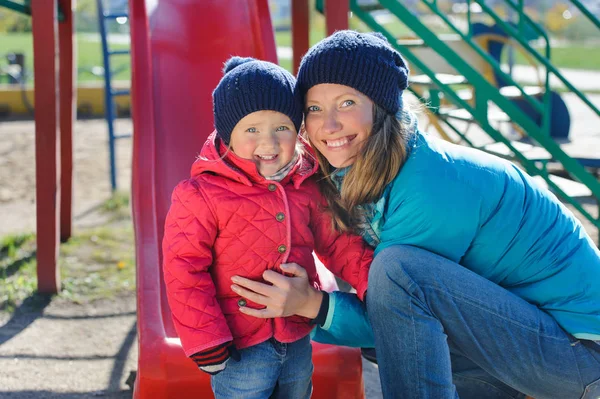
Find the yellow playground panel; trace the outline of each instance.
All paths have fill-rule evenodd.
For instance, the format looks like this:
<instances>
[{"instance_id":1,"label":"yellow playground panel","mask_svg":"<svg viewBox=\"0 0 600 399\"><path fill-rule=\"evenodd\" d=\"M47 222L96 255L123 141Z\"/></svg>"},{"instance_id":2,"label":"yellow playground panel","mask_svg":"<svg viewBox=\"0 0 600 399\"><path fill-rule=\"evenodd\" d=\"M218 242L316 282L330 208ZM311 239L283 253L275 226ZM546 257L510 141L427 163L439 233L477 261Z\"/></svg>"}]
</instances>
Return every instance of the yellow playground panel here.
<instances>
[{"instance_id":1,"label":"yellow playground panel","mask_svg":"<svg viewBox=\"0 0 600 399\"><path fill-rule=\"evenodd\" d=\"M31 115L30 107L34 107L33 85L22 86L17 84L10 85L0 85L0 118L10 116L26 116ZM80 117L103 117L105 108L104 89L104 84L101 80L96 82L82 82L78 84L77 91L77 115ZM116 104L116 114L119 116L129 116L130 112L130 95L124 96L113 97ZM117 90L126 89L130 87L129 81L117 81L113 83L113 88Z\"/></svg>"}]
</instances>

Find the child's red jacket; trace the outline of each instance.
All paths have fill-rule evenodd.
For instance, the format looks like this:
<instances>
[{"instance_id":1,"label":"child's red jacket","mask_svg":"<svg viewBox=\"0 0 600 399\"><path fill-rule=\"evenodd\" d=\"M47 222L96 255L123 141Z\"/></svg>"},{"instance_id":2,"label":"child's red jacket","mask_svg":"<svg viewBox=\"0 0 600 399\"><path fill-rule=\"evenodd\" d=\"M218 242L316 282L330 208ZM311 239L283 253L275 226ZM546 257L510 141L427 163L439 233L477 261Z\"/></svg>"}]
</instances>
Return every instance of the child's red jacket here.
<instances>
[{"instance_id":1,"label":"child's red jacket","mask_svg":"<svg viewBox=\"0 0 600 399\"><path fill-rule=\"evenodd\" d=\"M313 178L317 165L310 148L306 148L297 166L280 182L266 180L260 175L252 162L239 158L229 151L223 160L216 147L220 145L220 141L213 132L203 147L200 158L193 164L190 179L183 181L173 190L171 207L166 219L163 243L164 273L168 299L174 322L185 352L188 356L231 340L240 349L258 344L272 337L283 343L293 342L307 335L312 328L307 319L297 316L269 319L256 318L242 314L238 309L242 298L231 290L231 277L237 274L260 282L265 269L281 272L280 264L294 262L305 268L311 283L318 287L319 283L312 254L313 250L327 268L356 288L358 295L362 298L367 287L368 270L372 259L372 249L358 236L341 234L333 230L330 215L322 210L326 204ZM257 308L261 306L248 300L246 306Z\"/></svg>"}]
</instances>

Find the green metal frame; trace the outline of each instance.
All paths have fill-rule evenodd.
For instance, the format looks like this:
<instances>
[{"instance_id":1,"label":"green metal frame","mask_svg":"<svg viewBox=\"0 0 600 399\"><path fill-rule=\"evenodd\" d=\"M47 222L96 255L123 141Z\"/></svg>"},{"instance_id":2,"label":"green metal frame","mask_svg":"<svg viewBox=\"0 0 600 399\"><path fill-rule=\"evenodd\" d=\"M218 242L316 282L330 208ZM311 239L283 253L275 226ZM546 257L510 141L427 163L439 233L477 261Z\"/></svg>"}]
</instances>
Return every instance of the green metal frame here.
<instances>
[{"instance_id":1,"label":"green metal frame","mask_svg":"<svg viewBox=\"0 0 600 399\"><path fill-rule=\"evenodd\" d=\"M584 15L591 21L596 25L596 27L600 29L600 20L593 15L579 0L568 0L572 3L577 7L580 11Z\"/></svg>"},{"instance_id":2,"label":"green metal frame","mask_svg":"<svg viewBox=\"0 0 600 399\"><path fill-rule=\"evenodd\" d=\"M29 4L29 0L23 0L23 2L17 2L13 0L0 0L0 7L4 7L23 14L30 15L31 15L31 10Z\"/></svg>"},{"instance_id":3,"label":"green metal frame","mask_svg":"<svg viewBox=\"0 0 600 399\"><path fill-rule=\"evenodd\" d=\"M9 9L26 15L31 16L30 0L25 0L18 2L14 0L0 0L0 7L4 7ZM58 11L58 21L63 23L64 19L64 15L59 5L57 5Z\"/></svg>"},{"instance_id":4,"label":"green metal frame","mask_svg":"<svg viewBox=\"0 0 600 399\"><path fill-rule=\"evenodd\" d=\"M471 113L483 130L496 141L504 144L514 153L516 158L530 174L542 176L553 190L571 204L600 230L600 220L595 218L578 203L550 180L545 167L539 167L535 161L531 161L514 148L512 144L489 123L487 113L487 101L492 101L507 114L516 123L551 154L556 161L560 162L569 173L588 187L596 198L600 198L600 183L575 160L569 157L548 134L509 100L500 94L499 90L490 83L477 71L432 32L403 4L395 0L380 0L379 3L393 14L467 79L477 92L475 107L460 98L454 90L437 79L434 72L423 63L408 47L401 44L367 12L358 5L357 0L350 0L350 10L368 26L372 29L381 32L412 64L425 73L446 97L458 106ZM552 71L562 80L566 80L547 60L520 38L513 28L506 24L507 33L520 43L525 49L541 59L541 63L547 66L548 72ZM459 31L460 36L478 53L484 52L481 56L497 71L500 67L496 61L487 55L470 37ZM423 1L436 15L441 17L451 28L458 30L437 7L437 0ZM532 22L525 15L521 19L519 30L522 31L524 22ZM446 120L445 123L464 139L462 134ZM567 81L567 87L585 97ZM546 87L549 88L549 79L546 79ZM488 7L486 11L496 15ZM482 5L482 0L473 0ZM549 43L546 49L549 57ZM522 7L521 0L517 8ZM543 104L546 111L548 104ZM513 83L512 79L506 79Z\"/></svg>"},{"instance_id":5,"label":"green metal frame","mask_svg":"<svg viewBox=\"0 0 600 399\"><path fill-rule=\"evenodd\" d=\"M507 34L512 33L511 39L516 39L519 44L530 53L536 52L529 44L526 40L523 40L525 28L525 24L535 30L544 38L545 44L545 58L549 64L551 57L551 51L550 40L545 30L527 16L524 11L524 0L519 0L517 6L511 1L506 1L510 7L517 11L519 20L518 27L518 34L514 34L514 28L496 15L493 10L479 0L467 0L469 10L472 2L474 1L481 6L484 11L493 18L497 25L501 27ZM545 76L543 105L543 109L533 107L542 114L542 129L544 133L549 134L550 130L551 117L550 106L551 97L550 82L550 71L544 61L546 67L545 72ZM515 85L521 90L520 84ZM495 65L493 69L497 70Z\"/></svg>"},{"instance_id":6,"label":"green metal frame","mask_svg":"<svg viewBox=\"0 0 600 399\"><path fill-rule=\"evenodd\" d=\"M546 67L547 71L547 80L548 82L549 72L553 73L570 91L574 93L600 117L600 110L580 91L569 82L560 72L555 66L550 63L549 58L543 56L529 45L523 38L519 31L515 31L514 28L502 20L489 6L485 5L485 0L473 0L481 6L482 10L492 17L496 23L500 26L527 50L535 59ZM542 33L543 29L527 17L522 7L522 2L520 2L521 8L515 5L509 0L504 1L521 14L525 18L531 21L532 26L537 26ZM546 34L544 34L546 39L546 46L548 53L550 47L549 40Z\"/></svg>"}]
</instances>

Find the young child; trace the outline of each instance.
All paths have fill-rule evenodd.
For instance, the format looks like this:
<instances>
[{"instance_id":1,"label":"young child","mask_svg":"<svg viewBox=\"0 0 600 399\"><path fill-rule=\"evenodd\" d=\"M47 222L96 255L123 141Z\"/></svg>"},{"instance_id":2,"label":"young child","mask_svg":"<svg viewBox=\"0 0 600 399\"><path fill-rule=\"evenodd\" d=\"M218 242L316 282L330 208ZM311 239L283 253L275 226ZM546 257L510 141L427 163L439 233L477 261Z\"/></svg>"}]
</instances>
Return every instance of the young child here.
<instances>
[{"instance_id":1,"label":"young child","mask_svg":"<svg viewBox=\"0 0 600 399\"><path fill-rule=\"evenodd\" d=\"M309 336L312 326L308 319L297 316L269 319L252 317L240 312L240 307L259 309L260 305L244 299L233 291L231 277L235 274L261 282L265 270L282 271L281 264L294 262L304 267L312 284L318 288L319 282L312 254L313 250L327 267L354 287L362 300L367 286L368 270L373 252L360 237L336 232L314 178L318 166L311 149L297 135L303 116L301 100L294 94L295 78L278 65L249 58L232 57L225 65L224 76L213 93L214 115L216 130L209 137L191 171L191 178L180 183L173 192L171 207L167 216L163 244L165 282L174 323L186 355L192 358L202 370L212 375L210 384L217 398L243 397L248 398L309 398L312 391L312 363Z\"/></svg>"}]
</instances>

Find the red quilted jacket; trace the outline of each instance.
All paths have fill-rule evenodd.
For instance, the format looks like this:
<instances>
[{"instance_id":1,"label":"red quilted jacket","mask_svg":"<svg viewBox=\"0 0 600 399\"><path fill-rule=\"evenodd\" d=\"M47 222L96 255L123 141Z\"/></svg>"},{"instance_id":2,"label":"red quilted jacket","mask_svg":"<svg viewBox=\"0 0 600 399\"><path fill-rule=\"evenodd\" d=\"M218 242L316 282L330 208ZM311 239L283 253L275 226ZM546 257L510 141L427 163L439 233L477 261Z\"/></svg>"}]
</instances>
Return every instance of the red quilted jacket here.
<instances>
[{"instance_id":1,"label":"red quilted jacket","mask_svg":"<svg viewBox=\"0 0 600 399\"><path fill-rule=\"evenodd\" d=\"M252 162L239 158L229 151L223 160L216 149L221 147L220 141L213 132L203 147L200 158L192 165L191 178L178 184L172 195L172 203L166 219L163 243L164 273L168 298L175 326L186 354L190 355L232 340L238 349L258 344L272 337L283 343L295 341L307 335L311 329L307 319L298 316L270 319L260 319L245 315L238 311L241 297L231 290L231 277L237 274L260 282L265 269L281 272L280 264L294 262L306 268L311 283L318 287L319 283L312 252L335 274L350 283L362 299L367 287L368 269L372 260L372 251L360 237L334 232L329 214L322 211L325 202L312 176L317 171L317 165L308 146L296 166L281 182L265 180ZM247 301L246 306L260 309L260 305Z\"/></svg>"}]
</instances>

